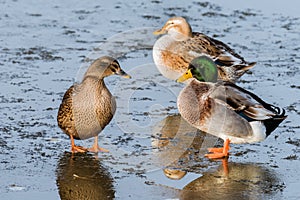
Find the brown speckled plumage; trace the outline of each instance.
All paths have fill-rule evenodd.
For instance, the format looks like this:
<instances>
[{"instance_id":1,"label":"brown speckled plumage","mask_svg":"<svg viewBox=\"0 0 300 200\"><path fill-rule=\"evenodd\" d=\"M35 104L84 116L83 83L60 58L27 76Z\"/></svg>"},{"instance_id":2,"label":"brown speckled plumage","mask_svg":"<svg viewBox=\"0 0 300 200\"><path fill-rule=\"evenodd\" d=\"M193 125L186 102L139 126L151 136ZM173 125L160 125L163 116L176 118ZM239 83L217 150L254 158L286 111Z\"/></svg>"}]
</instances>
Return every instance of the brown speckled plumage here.
<instances>
[{"instance_id":1,"label":"brown speckled plumage","mask_svg":"<svg viewBox=\"0 0 300 200\"><path fill-rule=\"evenodd\" d=\"M166 33L167 34L158 39L153 48L153 59L160 72L167 78L175 80L183 73L187 70L189 63L195 58L201 55L206 55L215 61L217 65L220 80L234 82L248 70L254 66L254 62L250 63L244 60L245 59L227 45L202 33L192 32L191 27L185 19L181 17L173 17L168 20L162 29L155 32L157 35Z\"/></svg>"},{"instance_id":2,"label":"brown speckled plumage","mask_svg":"<svg viewBox=\"0 0 300 200\"><path fill-rule=\"evenodd\" d=\"M98 135L112 119L116 109L116 103L114 98L104 83L104 78L111 75L115 74L127 77L129 77L120 67L117 61L110 57L101 57L92 63L85 74L81 83L72 85L66 92L59 108L57 119L58 125L63 131L65 133L70 136L72 143L72 152L73 150L73 138L78 139L85 139L93 137L96 137L93 151L98 151L98 144L96 140ZM82 148L84 152L86 150Z\"/></svg>"},{"instance_id":3,"label":"brown speckled plumage","mask_svg":"<svg viewBox=\"0 0 300 200\"><path fill-rule=\"evenodd\" d=\"M116 103L114 99L109 91L106 87L104 83L103 79L98 80L89 78L81 84L71 86L67 91L60 106L58 114L58 123L61 129L67 134L72 134L75 139L85 139L96 136L111 120L115 112ZM76 101L79 103L72 103ZM76 108L74 107L76 104Z\"/></svg>"}]
</instances>

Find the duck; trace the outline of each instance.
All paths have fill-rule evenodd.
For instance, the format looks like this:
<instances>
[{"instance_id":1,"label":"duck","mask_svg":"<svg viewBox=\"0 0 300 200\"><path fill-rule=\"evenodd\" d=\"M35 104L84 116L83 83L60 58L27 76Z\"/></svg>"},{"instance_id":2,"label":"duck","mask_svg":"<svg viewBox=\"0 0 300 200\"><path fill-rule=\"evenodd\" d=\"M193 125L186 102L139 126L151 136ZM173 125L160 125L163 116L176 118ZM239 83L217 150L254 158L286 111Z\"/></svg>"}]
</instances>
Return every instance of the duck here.
<instances>
[{"instance_id":1,"label":"duck","mask_svg":"<svg viewBox=\"0 0 300 200\"><path fill-rule=\"evenodd\" d=\"M226 44L202 33L197 32L193 32L191 26L184 17L172 17L166 22L162 28L153 32L154 35L163 35L154 43L153 50L153 59L156 66L161 74L168 79L175 80L186 71L192 59L202 55L210 57L217 64L218 72L218 78L225 81L236 82L243 74L254 66L257 62L248 62Z\"/></svg>"},{"instance_id":2,"label":"duck","mask_svg":"<svg viewBox=\"0 0 300 200\"><path fill-rule=\"evenodd\" d=\"M179 112L184 119L193 126L205 132L220 138L224 140L224 146L220 148L208 148L209 153L204 156L212 159L225 158L229 156L230 143L238 144L259 142L265 140L279 125L287 116L284 109L265 102L258 96L242 88L231 82L218 80L218 69L213 60L206 56L201 56L192 60L188 67L187 71L175 81L182 82L191 79L189 82L180 92L177 99L177 104Z\"/></svg>"},{"instance_id":3,"label":"duck","mask_svg":"<svg viewBox=\"0 0 300 200\"><path fill-rule=\"evenodd\" d=\"M62 131L70 137L71 143L71 149L72 153L81 152L94 152L96 153L100 151L105 152L109 152L109 150L99 147L98 142L98 135L109 123L112 119L116 110L116 101L105 84L104 79L105 78L112 75L118 75L125 78L131 78L120 66L117 60L108 56L104 56L97 59L90 65L85 73L81 82L73 84L65 93L59 108L57 116L57 122ZM86 139L94 137L94 142L92 148L87 148L75 145L74 139L82 140Z\"/></svg>"}]
</instances>

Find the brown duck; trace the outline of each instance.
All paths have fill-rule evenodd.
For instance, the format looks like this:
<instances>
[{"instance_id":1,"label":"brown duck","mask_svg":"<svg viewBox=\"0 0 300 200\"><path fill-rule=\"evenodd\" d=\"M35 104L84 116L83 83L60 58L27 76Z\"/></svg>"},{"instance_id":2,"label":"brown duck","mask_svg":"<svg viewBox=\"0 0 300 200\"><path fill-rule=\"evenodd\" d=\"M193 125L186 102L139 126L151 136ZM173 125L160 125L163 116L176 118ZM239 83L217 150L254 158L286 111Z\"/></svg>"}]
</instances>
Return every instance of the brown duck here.
<instances>
[{"instance_id":1,"label":"brown duck","mask_svg":"<svg viewBox=\"0 0 300 200\"><path fill-rule=\"evenodd\" d=\"M190 24L182 17L171 17L162 28L154 32L155 35L164 35L155 42L153 49L153 58L156 65L161 74L167 78L175 80L181 76L188 68L190 62L195 58L201 56L207 56L212 59L217 64L218 72L218 78L224 81L234 82L246 72L254 66L255 62L246 62L243 57L238 54L226 44L202 33L192 31Z\"/></svg>"},{"instance_id":2,"label":"brown duck","mask_svg":"<svg viewBox=\"0 0 300 200\"><path fill-rule=\"evenodd\" d=\"M112 119L116 109L116 103L115 99L107 88L104 82L104 78L114 74L119 75L125 78L132 78L122 70L117 60L111 57L105 56L96 60L90 65L85 74L81 83L72 85L65 93L61 104L59 108L57 119L58 125L63 131L65 133L70 136L71 142L71 152L84 152L88 151L93 152L98 152L100 151L107 152L109 151L98 146L98 135ZM95 138L93 146L90 148L85 148L80 146L76 146L73 139L87 139L92 137Z\"/></svg>"}]
</instances>

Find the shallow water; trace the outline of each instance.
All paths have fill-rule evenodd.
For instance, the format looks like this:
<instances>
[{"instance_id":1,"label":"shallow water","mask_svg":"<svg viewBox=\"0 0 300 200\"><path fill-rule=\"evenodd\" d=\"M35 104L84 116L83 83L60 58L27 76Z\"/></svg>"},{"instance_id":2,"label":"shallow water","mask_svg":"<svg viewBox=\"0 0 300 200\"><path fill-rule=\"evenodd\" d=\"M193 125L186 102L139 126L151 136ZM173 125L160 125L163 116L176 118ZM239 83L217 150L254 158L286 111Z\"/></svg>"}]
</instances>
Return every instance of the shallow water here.
<instances>
[{"instance_id":1,"label":"shallow water","mask_svg":"<svg viewBox=\"0 0 300 200\"><path fill-rule=\"evenodd\" d=\"M300 175L299 171L300 149L299 123L300 105L300 72L299 35L300 25L299 2L295 0L288 4L278 0L261 2L256 0L242 5L237 0L225 1L214 0L208 3L161 1L113 1L103 4L92 1L80 1L64 2L56 0L49 2L45 5L44 1L0 1L0 80L1 84L0 105L2 113L0 117L0 187L1 199L62 199L86 197L91 194L94 199L110 198L121 199L152 199L231 198L236 197L248 199L299 199ZM244 56L246 60L257 61L257 65L239 81L239 85L254 92L270 103L284 107L287 111L288 117L275 132L263 142L250 145L232 145L227 174L221 162L213 162L203 158L207 147L220 142L210 135L206 135L185 124L177 114L176 97L183 86L166 79L158 73L152 59L152 46L156 39L152 34L153 30L160 28L169 16L180 15L188 19L195 31L203 32L229 44ZM117 77L109 77L106 82L113 94L117 96L118 110L113 120L100 135L99 144L111 151L97 155L81 154L73 157L68 153L70 149L69 139L61 132L56 123L56 114L64 92L75 81L79 81L84 71L92 59L105 54L117 57L122 67L134 77L130 80L123 80ZM86 146L91 145L92 140L75 142ZM214 183L224 183L216 190ZM76 196L66 196L66 191Z\"/></svg>"}]
</instances>

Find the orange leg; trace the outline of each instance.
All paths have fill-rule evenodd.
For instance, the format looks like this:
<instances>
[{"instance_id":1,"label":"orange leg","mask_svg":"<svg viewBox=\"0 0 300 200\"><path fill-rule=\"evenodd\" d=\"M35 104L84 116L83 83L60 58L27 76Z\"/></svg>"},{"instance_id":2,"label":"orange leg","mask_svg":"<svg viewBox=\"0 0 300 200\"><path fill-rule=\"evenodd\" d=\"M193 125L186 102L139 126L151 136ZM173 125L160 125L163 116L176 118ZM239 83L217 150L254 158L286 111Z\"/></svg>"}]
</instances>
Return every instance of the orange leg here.
<instances>
[{"instance_id":1,"label":"orange leg","mask_svg":"<svg viewBox=\"0 0 300 200\"><path fill-rule=\"evenodd\" d=\"M71 143L71 149L72 153L74 153L78 152L82 153L87 151L87 149L81 146L76 146L74 140L74 139L72 135L70 135Z\"/></svg>"},{"instance_id":2,"label":"orange leg","mask_svg":"<svg viewBox=\"0 0 300 200\"><path fill-rule=\"evenodd\" d=\"M222 163L223 167L224 175L227 176L229 175L228 160L228 157L226 157L222 159Z\"/></svg>"},{"instance_id":3,"label":"orange leg","mask_svg":"<svg viewBox=\"0 0 300 200\"><path fill-rule=\"evenodd\" d=\"M98 136L95 136L94 141L94 143L92 147L87 150L90 152L98 153L99 151L102 152L106 152L106 153L110 151L104 148L99 147L98 142Z\"/></svg>"},{"instance_id":4,"label":"orange leg","mask_svg":"<svg viewBox=\"0 0 300 200\"><path fill-rule=\"evenodd\" d=\"M222 153L223 151L223 147L219 148L208 148L208 151L211 153Z\"/></svg>"},{"instance_id":5,"label":"orange leg","mask_svg":"<svg viewBox=\"0 0 300 200\"><path fill-rule=\"evenodd\" d=\"M228 157L229 155L228 151L230 148L229 143L230 145L230 140L228 139L227 138L224 142L224 147L222 148L208 148L209 152L213 152L210 154L206 154L204 155L210 159L218 159Z\"/></svg>"}]
</instances>

